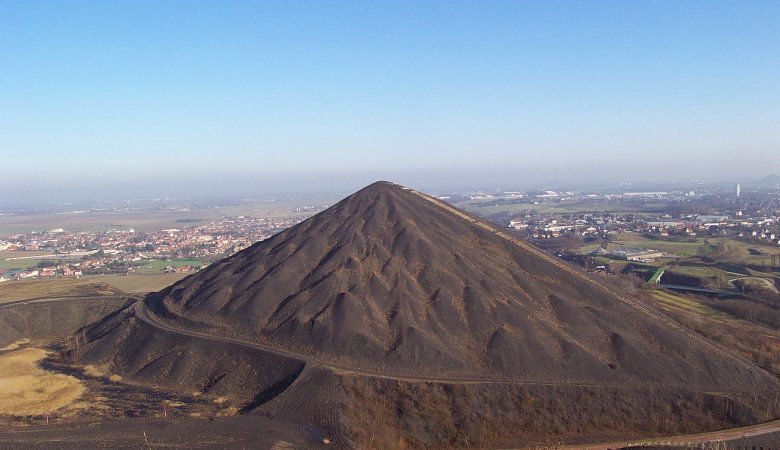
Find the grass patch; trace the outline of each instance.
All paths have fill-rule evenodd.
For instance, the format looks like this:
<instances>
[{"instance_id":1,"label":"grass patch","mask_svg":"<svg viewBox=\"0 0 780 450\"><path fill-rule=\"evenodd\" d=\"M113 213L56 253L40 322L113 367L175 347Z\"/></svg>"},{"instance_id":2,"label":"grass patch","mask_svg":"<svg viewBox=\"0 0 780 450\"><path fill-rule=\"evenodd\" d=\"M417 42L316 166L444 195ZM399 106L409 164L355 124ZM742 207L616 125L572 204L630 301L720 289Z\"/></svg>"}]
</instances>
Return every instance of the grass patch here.
<instances>
[{"instance_id":1,"label":"grass patch","mask_svg":"<svg viewBox=\"0 0 780 450\"><path fill-rule=\"evenodd\" d=\"M724 272L716 268L708 267L687 266L679 265L674 265L669 267L669 270L675 273L697 277L702 278L715 278Z\"/></svg>"},{"instance_id":2,"label":"grass patch","mask_svg":"<svg viewBox=\"0 0 780 450\"><path fill-rule=\"evenodd\" d=\"M99 296L121 294L125 292L109 284L87 279L54 279L43 279L16 281L9 281L0 283L0 304L13 301L19 301L38 298L65 296Z\"/></svg>"},{"instance_id":3,"label":"grass patch","mask_svg":"<svg viewBox=\"0 0 780 450\"><path fill-rule=\"evenodd\" d=\"M611 233L607 249L611 249L623 247L652 249L661 251L678 256L686 257L707 254L713 251L713 247L707 244L704 238L697 238L692 241L677 241L662 239L648 239L637 233L628 233L612 234ZM601 242L595 242L580 246L575 250L581 254L587 254L596 250L601 246Z\"/></svg>"},{"instance_id":4,"label":"grass patch","mask_svg":"<svg viewBox=\"0 0 780 450\"><path fill-rule=\"evenodd\" d=\"M145 274L139 273L127 275L100 275L87 278L94 280L99 280L125 292L132 293L142 293L158 291L172 284L194 272L187 273L155 273Z\"/></svg>"},{"instance_id":5,"label":"grass patch","mask_svg":"<svg viewBox=\"0 0 780 450\"><path fill-rule=\"evenodd\" d=\"M186 266L192 266L197 267L204 264L203 260L195 259L174 259L170 260L154 260L144 261L142 265L138 266L138 273L159 273L168 266L175 268Z\"/></svg>"},{"instance_id":6,"label":"grass patch","mask_svg":"<svg viewBox=\"0 0 780 450\"><path fill-rule=\"evenodd\" d=\"M780 376L780 335L777 324L780 319L774 305L745 299L712 299L689 297L663 291L648 291L659 307L682 325L748 358L779 376Z\"/></svg>"},{"instance_id":7,"label":"grass patch","mask_svg":"<svg viewBox=\"0 0 780 450\"><path fill-rule=\"evenodd\" d=\"M724 320L731 317L725 314L687 297L665 291L658 290L654 290L650 292L654 298L661 303L662 309L675 308L688 312L706 316L710 318Z\"/></svg>"},{"instance_id":8,"label":"grass patch","mask_svg":"<svg viewBox=\"0 0 780 450\"><path fill-rule=\"evenodd\" d=\"M633 233L629 239L620 239L615 241L616 244L628 247L634 247L647 248L661 251L683 257L694 256L708 253L711 249L702 239L698 239L694 242L659 240L646 239Z\"/></svg>"},{"instance_id":9,"label":"grass patch","mask_svg":"<svg viewBox=\"0 0 780 450\"><path fill-rule=\"evenodd\" d=\"M2 348L0 348L0 351L8 351L15 350L19 348L23 345L27 344L31 342L29 338L25 338L18 340Z\"/></svg>"},{"instance_id":10,"label":"grass patch","mask_svg":"<svg viewBox=\"0 0 780 450\"><path fill-rule=\"evenodd\" d=\"M35 258L44 255L52 254L52 252L40 251L28 251L6 250L0 250L0 269L24 269L35 266L42 259L37 259ZM55 256L50 259L57 259Z\"/></svg>"},{"instance_id":11,"label":"grass patch","mask_svg":"<svg viewBox=\"0 0 780 450\"><path fill-rule=\"evenodd\" d=\"M780 247L763 243L745 242L733 239L723 238L711 238L708 243L718 248L716 256L719 260L731 262L739 264L752 264L761 265L771 263L771 255L780 255ZM750 250L759 250L760 254L753 254Z\"/></svg>"},{"instance_id":12,"label":"grass patch","mask_svg":"<svg viewBox=\"0 0 780 450\"><path fill-rule=\"evenodd\" d=\"M48 355L43 349L29 348L0 355L0 414L15 416L25 416L49 414L75 403L86 391L84 385L76 378L61 374L55 374L42 370L37 363Z\"/></svg>"}]
</instances>

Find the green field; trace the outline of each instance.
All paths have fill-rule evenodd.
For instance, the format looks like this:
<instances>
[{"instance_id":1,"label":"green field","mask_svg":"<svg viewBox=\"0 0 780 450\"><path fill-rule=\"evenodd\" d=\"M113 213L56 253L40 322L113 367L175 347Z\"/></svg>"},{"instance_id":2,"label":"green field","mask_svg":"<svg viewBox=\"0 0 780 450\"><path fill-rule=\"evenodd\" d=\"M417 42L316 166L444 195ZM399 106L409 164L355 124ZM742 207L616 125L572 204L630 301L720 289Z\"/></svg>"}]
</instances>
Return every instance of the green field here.
<instances>
[{"instance_id":1,"label":"green field","mask_svg":"<svg viewBox=\"0 0 780 450\"><path fill-rule=\"evenodd\" d=\"M44 260L40 259L28 258L24 258L26 259L7 260L6 259L0 260L0 269L26 269L31 267L35 267L39 263ZM46 261L57 261L57 258L47 258Z\"/></svg>"},{"instance_id":2,"label":"green field","mask_svg":"<svg viewBox=\"0 0 780 450\"><path fill-rule=\"evenodd\" d=\"M749 243L733 239L721 238L712 238L707 241L716 249L714 255L717 259L740 264L751 264L762 265L771 263L771 259L772 255L780 255L780 246L765 244L767 243ZM761 253L758 255L751 254L751 250Z\"/></svg>"},{"instance_id":3,"label":"green field","mask_svg":"<svg viewBox=\"0 0 780 450\"><path fill-rule=\"evenodd\" d=\"M619 244L626 247L633 247L648 248L658 250L678 256L684 257L701 255L711 252L711 248L706 244L702 238L696 238L694 242L660 240L653 240L645 238L635 233L631 233L628 239L620 239Z\"/></svg>"},{"instance_id":4,"label":"green field","mask_svg":"<svg viewBox=\"0 0 780 450\"><path fill-rule=\"evenodd\" d=\"M669 239L649 239L638 233L622 233L620 234L610 234L607 249L624 248L641 248L659 250L669 254L668 257L657 259L644 265L662 268L671 273L699 278L703 286L724 289L734 289L729 283L730 279L746 275L714 266L712 260L741 266L747 264L765 265L769 263L772 254L780 254L780 248L754 243L748 243L726 238L710 238L700 237L677 241ZM573 249L577 254L588 255L602 246L601 241L582 245ZM771 279L775 277L771 274L747 268L742 268L750 276ZM682 264L683 260L701 264L703 260L696 257L710 257L706 266L694 266ZM612 263L620 269L629 262L615 258ZM599 264L605 264L610 261L607 257L598 256L593 259ZM754 255L758 251L761 255Z\"/></svg>"},{"instance_id":5,"label":"green field","mask_svg":"<svg viewBox=\"0 0 780 450\"><path fill-rule=\"evenodd\" d=\"M137 266L136 270L141 273L160 273L164 268L169 266L175 268L186 266L188 265L196 267L208 264L201 259L174 259L169 261L159 260L153 260L143 261L141 265ZM18 268L25 269L29 267L33 267L41 261L40 259L26 259L15 260L0 260L0 268L5 269L14 269ZM58 261L55 258L45 260Z\"/></svg>"},{"instance_id":6,"label":"green field","mask_svg":"<svg viewBox=\"0 0 780 450\"><path fill-rule=\"evenodd\" d=\"M4 250L0 252L0 269L24 269L35 266L40 260L34 258L42 255L50 254L50 252L36 251L14 251ZM10 260L7 258L15 258ZM16 259L18 258L24 258L22 259Z\"/></svg>"},{"instance_id":7,"label":"green field","mask_svg":"<svg viewBox=\"0 0 780 450\"><path fill-rule=\"evenodd\" d=\"M0 269L8 269L6 270L15 269L25 269L29 267L35 266L39 261L34 259L8 260L2 259L4 260L0 260Z\"/></svg>"},{"instance_id":8,"label":"green field","mask_svg":"<svg viewBox=\"0 0 780 450\"><path fill-rule=\"evenodd\" d=\"M765 264L771 261L771 255L780 255L780 247L758 243L749 243L727 238L706 238L702 237L688 238L684 241L679 241L667 239L649 239L637 233L624 233L620 234L610 235L610 246L615 245L629 247L651 248L684 257L697 256L709 256L717 260L739 264ZM582 251L594 250L598 248L600 244L596 243L580 247ZM762 254L753 255L750 250L757 251Z\"/></svg>"},{"instance_id":9,"label":"green field","mask_svg":"<svg viewBox=\"0 0 780 450\"><path fill-rule=\"evenodd\" d=\"M648 239L640 234L627 232L619 234L610 234L607 249L619 247L638 248L654 249L668 253L672 256L684 257L701 255L713 252L714 248L706 243L704 238L695 238L692 242L682 241L676 241L660 239ZM597 242L584 245L577 248L577 252L581 254L587 254L598 249L602 244Z\"/></svg>"}]
</instances>

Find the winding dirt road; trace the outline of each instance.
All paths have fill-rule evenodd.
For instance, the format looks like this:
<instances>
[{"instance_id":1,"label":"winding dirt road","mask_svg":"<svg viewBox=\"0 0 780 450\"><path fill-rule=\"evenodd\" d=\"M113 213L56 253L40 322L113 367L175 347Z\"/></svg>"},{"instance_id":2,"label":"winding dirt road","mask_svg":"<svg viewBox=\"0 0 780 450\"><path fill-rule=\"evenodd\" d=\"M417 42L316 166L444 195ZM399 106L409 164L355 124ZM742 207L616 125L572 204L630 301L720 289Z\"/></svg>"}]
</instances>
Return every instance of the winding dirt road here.
<instances>
[{"instance_id":1,"label":"winding dirt road","mask_svg":"<svg viewBox=\"0 0 780 450\"><path fill-rule=\"evenodd\" d=\"M266 344L235 338L210 334L178 327L159 319L152 314L143 302L138 302L135 306L135 314L137 318L149 325L167 332L242 346L301 361L308 365L324 368L343 375L355 375L406 382L419 383L470 384L510 384L536 386L566 386L589 387L627 387L623 385L612 385L581 383L550 383L486 377L432 377L410 376L366 369L323 359L308 355L304 355ZM734 391L722 393L743 393L746 391Z\"/></svg>"},{"instance_id":2,"label":"winding dirt road","mask_svg":"<svg viewBox=\"0 0 780 450\"><path fill-rule=\"evenodd\" d=\"M138 302L135 307L136 317L147 324L167 332L242 346L304 361L307 365L323 367L340 374L364 376L408 382L422 383L469 384L511 384L545 386L569 385L574 386L604 386L581 383L548 383L482 378L432 378L404 376L357 369L312 357L303 355L255 342L250 342L234 338L213 335L181 328L164 322L154 316L142 302ZM750 426L704 433L667 437L584 445L572 445L559 448L590 450L605 450L633 446L666 445L693 445L708 442L725 441L760 436L780 431L780 419L769 422Z\"/></svg>"},{"instance_id":3,"label":"winding dirt road","mask_svg":"<svg viewBox=\"0 0 780 450\"><path fill-rule=\"evenodd\" d=\"M108 300L124 298L141 298L140 295L122 294L115 295L103 295L81 296L72 296L46 297L9 301L0 304L0 308L12 307L21 305L34 304L44 304L68 301L87 300Z\"/></svg>"},{"instance_id":4,"label":"winding dirt road","mask_svg":"<svg viewBox=\"0 0 780 450\"><path fill-rule=\"evenodd\" d=\"M741 280L755 280L759 282L764 284L765 287L771 290L776 293L780 292L771 281L765 278L745 276L746 277L739 277L728 280L728 283L735 288L738 288L735 282Z\"/></svg>"},{"instance_id":5,"label":"winding dirt road","mask_svg":"<svg viewBox=\"0 0 780 450\"><path fill-rule=\"evenodd\" d=\"M140 320L153 327L167 332L242 346L301 361L308 365L324 368L342 375L355 375L413 383L472 384L506 384L530 386L568 386L601 388L606 387L618 388L631 386L619 384L609 385L593 383L569 382L545 382L489 377L433 377L415 376L368 369L324 359L309 355L305 355L274 346L255 341L216 335L175 326L156 317L147 307L142 300L135 304L135 316ZM750 393L756 392L743 390L717 391L708 390L696 392L715 394L727 394ZM676 386L670 385L658 385L659 388L671 388Z\"/></svg>"}]
</instances>

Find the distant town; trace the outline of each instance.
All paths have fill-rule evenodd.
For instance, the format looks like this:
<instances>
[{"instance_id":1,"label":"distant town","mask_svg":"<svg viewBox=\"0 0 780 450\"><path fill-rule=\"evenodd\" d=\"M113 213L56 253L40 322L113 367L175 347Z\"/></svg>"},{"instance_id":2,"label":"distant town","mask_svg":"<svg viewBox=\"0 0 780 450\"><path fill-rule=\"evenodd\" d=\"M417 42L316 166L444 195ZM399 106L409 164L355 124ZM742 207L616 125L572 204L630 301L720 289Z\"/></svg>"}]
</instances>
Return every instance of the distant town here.
<instances>
[{"instance_id":1,"label":"distant town","mask_svg":"<svg viewBox=\"0 0 780 450\"><path fill-rule=\"evenodd\" d=\"M140 232L131 228L92 232L59 228L26 233L16 233L0 239L0 249L6 257L2 262L6 268L0 268L0 281L34 278L75 277L100 274L125 274L137 272L189 272L199 270L215 259L231 255L258 241L265 239L303 220L306 216L299 214L280 218L262 218L243 216L229 217L212 223L161 229L154 232Z\"/></svg>"},{"instance_id":2,"label":"distant town","mask_svg":"<svg viewBox=\"0 0 780 450\"><path fill-rule=\"evenodd\" d=\"M616 212L568 212L532 211L511 215L506 222L507 227L520 231L528 238L537 239L559 238L574 235L582 237L604 237L608 234L630 232L654 234L662 237L673 236L729 236L779 245L780 196L775 194L759 197L754 194L749 196L743 195L729 199L711 192L698 193L691 191L687 193L673 192L641 192L617 194L590 194L548 191L543 194L534 196L516 196L503 198L527 198L533 206L545 205L552 210L568 204L577 204L581 206L588 203L610 202L615 208ZM659 211L658 204L669 205ZM619 212L619 208L632 211Z\"/></svg>"},{"instance_id":3,"label":"distant town","mask_svg":"<svg viewBox=\"0 0 780 450\"><path fill-rule=\"evenodd\" d=\"M461 207L486 218L561 258L580 265L587 271L637 276L647 282L664 284L667 288L714 295L753 293L760 298L773 298L780 293L780 279L776 275L780 270L780 185L776 177L767 177L769 183L688 188L665 191L567 191L509 192L454 194L442 197Z\"/></svg>"},{"instance_id":4,"label":"distant town","mask_svg":"<svg viewBox=\"0 0 780 450\"><path fill-rule=\"evenodd\" d=\"M573 259L591 270L614 272L623 268L610 263L616 261L650 263L659 260L663 263L679 257L707 253L707 238L718 238L756 245L751 262L771 267L779 265L777 252L760 250L760 246L780 247L780 185L774 177L767 177L768 182L744 188L740 185L679 187L667 191L593 190L483 191L440 194L440 198L479 215L564 258ZM287 214L264 217L260 214L227 216L205 223L190 219L178 219L174 226L148 231L139 231L130 226L91 231L80 230L77 222L51 229L0 235L0 281L110 274L193 272L292 226L328 206L291 206ZM187 213L191 207L173 206L169 210Z\"/></svg>"}]
</instances>

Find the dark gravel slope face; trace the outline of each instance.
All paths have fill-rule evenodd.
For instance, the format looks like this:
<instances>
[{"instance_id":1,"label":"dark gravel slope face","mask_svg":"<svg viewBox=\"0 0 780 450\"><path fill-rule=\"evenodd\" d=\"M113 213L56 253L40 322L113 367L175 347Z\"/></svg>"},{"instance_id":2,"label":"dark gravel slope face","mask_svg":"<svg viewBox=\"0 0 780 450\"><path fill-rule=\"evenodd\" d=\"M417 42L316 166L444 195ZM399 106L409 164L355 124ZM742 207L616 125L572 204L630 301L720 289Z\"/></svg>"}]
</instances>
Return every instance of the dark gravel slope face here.
<instances>
[{"instance_id":1,"label":"dark gravel slope face","mask_svg":"<svg viewBox=\"0 0 780 450\"><path fill-rule=\"evenodd\" d=\"M95 297L82 299L71 299L42 303L31 302L22 304L6 305L0 308L0 348L20 339L26 338L34 340L49 340L54 341L66 338L81 328L101 319L105 316L133 301L131 298L113 297L103 298Z\"/></svg>"},{"instance_id":2,"label":"dark gravel slope face","mask_svg":"<svg viewBox=\"0 0 780 450\"><path fill-rule=\"evenodd\" d=\"M114 313L80 332L80 345L65 352L66 359L103 367L107 373L117 374L142 384L167 388L185 394L190 394L194 391L228 398L241 405L250 404L256 396L265 392L273 392L278 386L287 384L303 370L304 362L233 344L195 338L154 328L134 317L134 308L130 306Z\"/></svg>"},{"instance_id":3,"label":"dark gravel slope face","mask_svg":"<svg viewBox=\"0 0 780 450\"><path fill-rule=\"evenodd\" d=\"M611 294L540 257L410 191L391 183L378 181L306 221L179 282L148 299L158 314L205 330L269 342L292 351L394 374L449 377L492 377L533 382L613 384L658 383L717 390L775 388L775 384L762 371L739 363L629 306Z\"/></svg>"}]
</instances>

